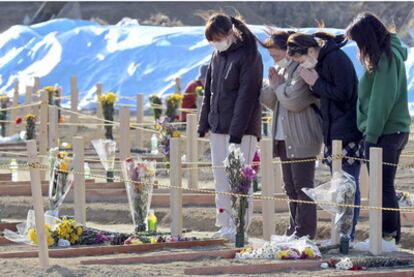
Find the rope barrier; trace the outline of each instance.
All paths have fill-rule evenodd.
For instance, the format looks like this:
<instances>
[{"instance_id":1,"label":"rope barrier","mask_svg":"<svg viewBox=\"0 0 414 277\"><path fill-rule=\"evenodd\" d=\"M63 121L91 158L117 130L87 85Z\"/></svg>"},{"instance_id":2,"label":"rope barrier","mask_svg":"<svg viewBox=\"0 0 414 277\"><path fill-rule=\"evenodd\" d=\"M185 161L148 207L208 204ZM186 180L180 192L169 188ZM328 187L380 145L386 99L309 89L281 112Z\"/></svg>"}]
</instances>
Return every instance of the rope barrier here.
<instances>
[{"instance_id":1,"label":"rope barrier","mask_svg":"<svg viewBox=\"0 0 414 277\"><path fill-rule=\"evenodd\" d=\"M30 107L37 106L41 104L40 100L39 102L37 102L29 104L21 105L13 107L6 108L0 109L0 111L6 111L13 110L24 109Z\"/></svg>"},{"instance_id":2,"label":"rope barrier","mask_svg":"<svg viewBox=\"0 0 414 277\"><path fill-rule=\"evenodd\" d=\"M175 189L193 192L200 193L215 195L221 195L233 197L243 197L251 199L275 201L280 202L295 203L315 205L321 205L334 207L355 208L359 208L362 210L369 210L392 211L397 211L401 213L414 213L414 208L394 208L371 206L348 204L340 204L331 202L323 201L317 201L319 202L305 200L291 199L279 197L258 195L250 194L252 195L241 194L229 192L211 191L213 190L204 189L186 188L179 186L166 185L158 183L157 186L171 189ZM143 183L141 182L134 181L130 179L126 180L118 176L114 176L113 179L119 182L125 182L137 184ZM47 167L38 163L28 163L28 167L32 168L36 168L42 170L47 170ZM97 178L107 178L107 176L99 175L95 175L89 174L90 177ZM83 171L78 172L76 171L72 171L73 174L80 175L86 175ZM155 185L152 182L151 185Z\"/></svg>"}]
</instances>

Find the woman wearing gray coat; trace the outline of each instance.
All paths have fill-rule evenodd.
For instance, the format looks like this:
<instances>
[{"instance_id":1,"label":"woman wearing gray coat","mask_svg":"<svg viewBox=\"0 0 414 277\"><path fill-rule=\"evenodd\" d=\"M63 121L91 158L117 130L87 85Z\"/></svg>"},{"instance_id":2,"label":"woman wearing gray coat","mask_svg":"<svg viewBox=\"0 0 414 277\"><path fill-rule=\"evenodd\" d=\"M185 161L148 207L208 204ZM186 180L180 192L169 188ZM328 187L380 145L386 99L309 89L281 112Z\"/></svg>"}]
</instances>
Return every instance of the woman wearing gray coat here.
<instances>
[{"instance_id":1,"label":"woman wearing gray coat","mask_svg":"<svg viewBox=\"0 0 414 277\"><path fill-rule=\"evenodd\" d=\"M261 103L273 111L272 130L272 137L274 141L274 155L280 158L282 162L309 159L314 159L320 152L323 138L321 125L322 121L319 111L319 101L310 93L309 88L299 74L299 64L286 58L287 40L291 32L271 30L267 32L269 36L262 44L268 51L278 66L269 68L269 81L263 84L260 99ZM282 163L283 179L287 196L292 200L310 200L302 190L302 188L314 188L315 161L308 162L288 163ZM316 205L305 204L290 202L290 225L285 235L296 237L309 236L312 240L315 236L317 218L316 211Z\"/></svg>"}]
</instances>

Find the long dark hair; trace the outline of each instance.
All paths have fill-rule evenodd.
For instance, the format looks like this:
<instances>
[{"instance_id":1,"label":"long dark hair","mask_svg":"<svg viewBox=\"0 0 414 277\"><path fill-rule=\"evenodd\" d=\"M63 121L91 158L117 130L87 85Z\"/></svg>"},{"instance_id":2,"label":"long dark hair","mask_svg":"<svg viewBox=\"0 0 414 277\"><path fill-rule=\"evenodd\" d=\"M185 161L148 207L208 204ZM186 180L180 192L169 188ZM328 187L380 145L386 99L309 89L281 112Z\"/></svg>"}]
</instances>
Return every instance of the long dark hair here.
<instances>
[{"instance_id":1,"label":"long dark hair","mask_svg":"<svg viewBox=\"0 0 414 277\"><path fill-rule=\"evenodd\" d=\"M269 27L268 27L264 30L268 37L263 41L259 40L258 40L260 45L265 48L268 49L272 49L287 50L287 43L289 36L295 33L294 31L285 31L280 29L276 29Z\"/></svg>"},{"instance_id":2,"label":"long dark hair","mask_svg":"<svg viewBox=\"0 0 414 277\"><path fill-rule=\"evenodd\" d=\"M213 13L208 19L206 23L205 30L205 36L208 41L213 41L217 37L227 36L232 28L237 38L238 38L243 42L248 50L253 52L258 50L257 49L256 37L246 25L240 15L234 16L229 16L223 13Z\"/></svg>"},{"instance_id":3,"label":"long dark hair","mask_svg":"<svg viewBox=\"0 0 414 277\"><path fill-rule=\"evenodd\" d=\"M380 61L382 54L385 53L387 57L390 66L392 61L391 40L391 33L383 23L373 14L368 12L360 13L347 28L346 35L349 39L355 41L361 53L361 63L366 64L369 72L372 72L376 70Z\"/></svg>"},{"instance_id":4,"label":"long dark hair","mask_svg":"<svg viewBox=\"0 0 414 277\"><path fill-rule=\"evenodd\" d=\"M299 55L305 55L308 53L308 49L314 47L314 48L321 47L324 43L320 43L317 39L324 41L334 40L336 37L335 35L325 32L317 32L313 34L298 33L293 34L289 36L287 43L288 51L288 55L292 57Z\"/></svg>"}]
</instances>

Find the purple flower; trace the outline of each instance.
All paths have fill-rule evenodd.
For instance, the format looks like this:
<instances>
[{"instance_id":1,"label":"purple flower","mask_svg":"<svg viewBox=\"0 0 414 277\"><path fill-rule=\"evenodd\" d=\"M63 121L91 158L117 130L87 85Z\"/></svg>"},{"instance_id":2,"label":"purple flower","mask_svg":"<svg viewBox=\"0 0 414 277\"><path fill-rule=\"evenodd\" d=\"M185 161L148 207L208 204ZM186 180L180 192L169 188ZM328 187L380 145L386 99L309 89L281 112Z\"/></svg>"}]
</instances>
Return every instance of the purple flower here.
<instances>
[{"instance_id":1,"label":"purple flower","mask_svg":"<svg viewBox=\"0 0 414 277\"><path fill-rule=\"evenodd\" d=\"M247 165L243 165L241 172L242 175L244 179L248 182L249 182L253 181L256 177L256 172L251 166Z\"/></svg>"},{"instance_id":2,"label":"purple flower","mask_svg":"<svg viewBox=\"0 0 414 277\"><path fill-rule=\"evenodd\" d=\"M244 194L248 194L250 187L250 181L246 181L246 180L242 182L239 187L239 193Z\"/></svg>"}]
</instances>

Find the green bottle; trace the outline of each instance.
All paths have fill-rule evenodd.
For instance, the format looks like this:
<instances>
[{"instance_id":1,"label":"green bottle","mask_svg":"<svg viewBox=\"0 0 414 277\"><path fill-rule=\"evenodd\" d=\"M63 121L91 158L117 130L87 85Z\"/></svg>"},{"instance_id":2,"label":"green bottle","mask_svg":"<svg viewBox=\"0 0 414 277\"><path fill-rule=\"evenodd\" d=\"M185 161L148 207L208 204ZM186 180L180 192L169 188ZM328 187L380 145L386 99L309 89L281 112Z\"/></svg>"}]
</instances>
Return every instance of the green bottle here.
<instances>
[{"instance_id":1,"label":"green bottle","mask_svg":"<svg viewBox=\"0 0 414 277\"><path fill-rule=\"evenodd\" d=\"M156 233L157 231L157 217L155 215L154 210L150 210L147 223L148 227L148 232L152 232Z\"/></svg>"}]
</instances>

